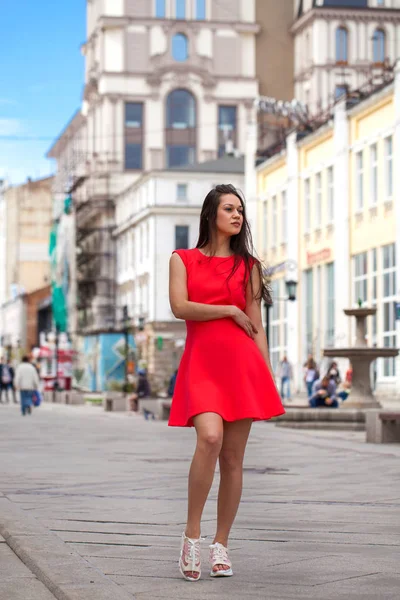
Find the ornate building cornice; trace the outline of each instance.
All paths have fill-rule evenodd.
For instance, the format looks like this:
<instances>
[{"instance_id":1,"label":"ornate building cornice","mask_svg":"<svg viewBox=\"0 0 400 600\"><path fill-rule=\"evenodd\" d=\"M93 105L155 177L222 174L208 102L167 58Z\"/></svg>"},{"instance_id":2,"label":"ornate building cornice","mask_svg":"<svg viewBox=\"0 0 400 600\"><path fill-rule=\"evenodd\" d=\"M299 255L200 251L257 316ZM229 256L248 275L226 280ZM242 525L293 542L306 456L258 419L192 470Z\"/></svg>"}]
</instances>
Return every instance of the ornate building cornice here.
<instances>
[{"instance_id":1,"label":"ornate building cornice","mask_svg":"<svg viewBox=\"0 0 400 600\"><path fill-rule=\"evenodd\" d=\"M357 9L325 7L315 7L295 21L290 30L291 35L296 35L311 25L314 21L319 20L331 21L336 20L349 20L355 22L359 22L394 23L400 23L400 9L385 9L369 8Z\"/></svg>"}]
</instances>

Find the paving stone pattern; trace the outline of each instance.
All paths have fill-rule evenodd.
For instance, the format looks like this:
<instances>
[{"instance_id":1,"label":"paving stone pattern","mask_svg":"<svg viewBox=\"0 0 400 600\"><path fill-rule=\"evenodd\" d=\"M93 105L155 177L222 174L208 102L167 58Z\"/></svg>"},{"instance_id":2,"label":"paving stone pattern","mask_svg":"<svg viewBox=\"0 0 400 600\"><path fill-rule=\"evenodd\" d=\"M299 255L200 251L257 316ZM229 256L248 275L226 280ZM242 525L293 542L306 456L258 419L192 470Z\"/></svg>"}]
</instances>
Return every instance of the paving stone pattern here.
<instances>
[{"instance_id":1,"label":"paving stone pattern","mask_svg":"<svg viewBox=\"0 0 400 600\"><path fill-rule=\"evenodd\" d=\"M217 476L204 515L203 579L198 583L190 584L182 580L177 568L179 543L185 520L187 475L195 440L193 430L168 428L165 423L146 421L140 417L105 413L97 407L67 407L50 405L41 407L30 417L21 418L15 407L0 407L0 492L37 519L84 559L138 600L202 599L333 600L397 600L400 596L400 445L365 445L363 432L311 432L276 428L272 423L254 424L246 456L243 499L231 538L230 548L235 574L232 578L215 580L208 577L207 546L211 543L215 527ZM53 598L0 538L0 600L49 600ZM28 581L30 592L19 592Z\"/></svg>"}]
</instances>

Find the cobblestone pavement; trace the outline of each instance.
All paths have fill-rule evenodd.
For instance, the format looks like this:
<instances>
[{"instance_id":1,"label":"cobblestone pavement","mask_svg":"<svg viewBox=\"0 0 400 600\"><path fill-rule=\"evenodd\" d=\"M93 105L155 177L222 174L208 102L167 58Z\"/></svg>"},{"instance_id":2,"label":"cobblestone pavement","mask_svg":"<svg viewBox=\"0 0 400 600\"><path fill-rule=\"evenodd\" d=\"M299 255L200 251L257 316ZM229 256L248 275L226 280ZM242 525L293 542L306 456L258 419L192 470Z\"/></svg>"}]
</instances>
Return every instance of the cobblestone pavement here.
<instances>
[{"instance_id":1,"label":"cobblestone pavement","mask_svg":"<svg viewBox=\"0 0 400 600\"><path fill-rule=\"evenodd\" d=\"M273 424L259 423L254 425L246 456L243 499L230 543L235 575L228 579L212 580L207 573L207 546L212 540L215 524L217 476L204 515L204 572L200 583L190 584L181 579L177 567L179 543L185 519L187 474L194 445L193 430L168 428L165 423L146 421L140 417L105 413L99 408L44 405L30 417L21 417L16 407L0 406L0 494L35 518L84 560L135 599L265 599L269 600L398 599L400 595L400 445L365 445L363 433L312 432L276 428ZM0 579L3 559L9 561L9 575L20 570L21 577L34 578L0 538ZM30 596L4 595L0 582L0 600L50 600L54 597L43 588Z\"/></svg>"}]
</instances>

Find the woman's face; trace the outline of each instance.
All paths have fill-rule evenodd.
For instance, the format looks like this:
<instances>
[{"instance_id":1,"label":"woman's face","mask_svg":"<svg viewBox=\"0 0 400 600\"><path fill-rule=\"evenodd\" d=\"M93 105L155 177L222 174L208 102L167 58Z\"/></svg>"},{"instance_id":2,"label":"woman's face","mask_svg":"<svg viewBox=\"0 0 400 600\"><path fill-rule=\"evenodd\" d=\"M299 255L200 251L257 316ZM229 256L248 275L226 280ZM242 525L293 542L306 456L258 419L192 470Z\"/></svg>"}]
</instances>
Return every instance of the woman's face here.
<instances>
[{"instance_id":1,"label":"woman's face","mask_svg":"<svg viewBox=\"0 0 400 600\"><path fill-rule=\"evenodd\" d=\"M216 225L217 231L230 237L239 233L243 225L243 206L239 198L233 194L225 194L220 197L220 201L217 212Z\"/></svg>"}]
</instances>

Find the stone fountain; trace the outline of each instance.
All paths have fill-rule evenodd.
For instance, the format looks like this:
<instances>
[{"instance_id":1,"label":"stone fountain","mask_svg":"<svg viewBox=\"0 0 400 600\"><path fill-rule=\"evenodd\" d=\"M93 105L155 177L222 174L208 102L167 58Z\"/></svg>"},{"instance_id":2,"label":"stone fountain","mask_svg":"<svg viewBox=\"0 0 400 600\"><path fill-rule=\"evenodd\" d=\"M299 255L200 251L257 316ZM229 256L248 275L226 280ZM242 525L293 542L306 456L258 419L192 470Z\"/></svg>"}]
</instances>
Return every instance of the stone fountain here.
<instances>
[{"instance_id":1,"label":"stone fountain","mask_svg":"<svg viewBox=\"0 0 400 600\"><path fill-rule=\"evenodd\" d=\"M343 409L350 408L360 408L365 409L381 407L373 395L370 382L370 364L379 357L385 358L396 357L400 352L394 348L379 348L367 346L366 337L367 330L366 326L368 317L376 314L377 308L361 308L345 309L344 312L347 316L354 316L356 319L356 339L355 346L350 348L333 348L324 350L324 356L335 358L347 358L351 361L353 370L351 394L348 398L342 405Z\"/></svg>"}]
</instances>

